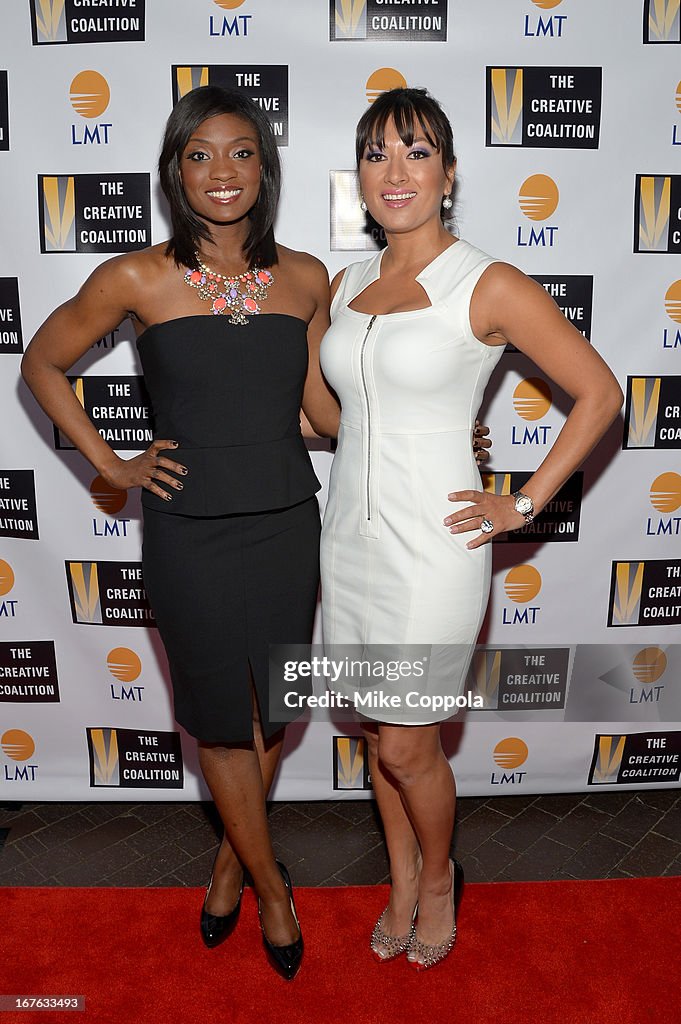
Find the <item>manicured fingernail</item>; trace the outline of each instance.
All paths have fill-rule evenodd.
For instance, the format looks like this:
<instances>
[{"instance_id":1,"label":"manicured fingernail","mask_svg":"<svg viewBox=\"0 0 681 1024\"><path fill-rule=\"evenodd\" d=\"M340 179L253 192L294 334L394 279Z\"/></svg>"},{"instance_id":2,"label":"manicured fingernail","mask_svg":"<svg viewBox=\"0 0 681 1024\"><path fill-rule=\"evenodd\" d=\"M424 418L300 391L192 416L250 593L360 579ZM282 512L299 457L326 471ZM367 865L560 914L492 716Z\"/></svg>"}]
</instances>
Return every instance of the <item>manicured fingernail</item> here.
<instances>
[{"instance_id":1,"label":"manicured fingernail","mask_svg":"<svg viewBox=\"0 0 681 1024\"><path fill-rule=\"evenodd\" d=\"M458 527L456 526L454 526L450 528L450 532L453 533L453 534L458 532Z\"/></svg>"},{"instance_id":2,"label":"manicured fingernail","mask_svg":"<svg viewBox=\"0 0 681 1024\"><path fill-rule=\"evenodd\" d=\"M175 485L175 489L178 490L182 490L184 485L180 482L176 482Z\"/></svg>"},{"instance_id":3,"label":"manicured fingernail","mask_svg":"<svg viewBox=\"0 0 681 1024\"><path fill-rule=\"evenodd\" d=\"M170 442L173 447L179 447L179 443L176 441L172 441Z\"/></svg>"},{"instance_id":4,"label":"manicured fingernail","mask_svg":"<svg viewBox=\"0 0 681 1024\"><path fill-rule=\"evenodd\" d=\"M182 466L181 468L180 466L180 471L183 475L187 475L189 471L187 467Z\"/></svg>"},{"instance_id":5,"label":"manicured fingernail","mask_svg":"<svg viewBox=\"0 0 681 1024\"><path fill-rule=\"evenodd\" d=\"M452 520L450 519L452 518L445 518L444 520L444 524L447 526L451 525Z\"/></svg>"},{"instance_id":6,"label":"manicured fingernail","mask_svg":"<svg viewBox=\"0 0 681 1024\"><path fill-rule=\"evenodd\" d=\"M166 492L164 495L164 499L167 501L172 501L172 496L168 493Z\"/></svg>"}]
</instances>

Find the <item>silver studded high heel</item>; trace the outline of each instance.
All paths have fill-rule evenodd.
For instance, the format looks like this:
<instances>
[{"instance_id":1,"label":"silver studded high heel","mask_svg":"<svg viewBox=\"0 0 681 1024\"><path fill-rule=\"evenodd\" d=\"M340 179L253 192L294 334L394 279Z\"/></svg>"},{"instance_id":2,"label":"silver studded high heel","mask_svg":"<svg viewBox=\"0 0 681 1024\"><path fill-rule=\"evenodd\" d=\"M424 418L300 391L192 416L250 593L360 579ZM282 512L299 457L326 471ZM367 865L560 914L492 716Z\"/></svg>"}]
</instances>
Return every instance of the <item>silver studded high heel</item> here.
<instances>
[{"instance_id":1,"label":"silver studded high heel","mask_svg":"<svg viewBox=\"0 0 681 1024\"><path fill-rule=\"evenodd\" d=\"M370 942L371 949L375 959L381 963L387 962L397 957L407 950L414 934L418 903L414 908L410 930L406 935L398 936L390 935L383 930L383 923L388 907L383 911L374 927ZM386 951L382 956L377 950L380 945Z\"/></svg>"},{"instance_id":2,"label":"silver studded high heel","mask_svg":"<svg viewBox=\"0 0 681 1024\"><path fill-rule=\"evenodd\" d=\"M456 914L461 897L464 881L464 873L461 864L454 859L451 863L452 887L452 904L454 919L452 930L449 936L443 942L433 945L424 943L416 937L415 927L407 950L408 954L415 954L423 959L408 959L409 963L418 971L429 969L446 958L455 944L457 932Z\"/></svg>"}]
</instances>

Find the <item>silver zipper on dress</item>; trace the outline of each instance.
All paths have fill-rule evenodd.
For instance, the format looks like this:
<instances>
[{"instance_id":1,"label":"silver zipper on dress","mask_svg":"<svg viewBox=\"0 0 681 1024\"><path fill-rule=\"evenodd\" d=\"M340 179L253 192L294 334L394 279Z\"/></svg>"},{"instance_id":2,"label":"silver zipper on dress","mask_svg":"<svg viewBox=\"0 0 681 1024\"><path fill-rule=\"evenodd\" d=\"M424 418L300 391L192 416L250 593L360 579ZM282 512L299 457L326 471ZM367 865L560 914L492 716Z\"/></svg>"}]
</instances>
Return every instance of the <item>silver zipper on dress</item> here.
<instances>
[{"instance_id":1,"label":"silver zipper on dress","mask_svg":"<svg viewBox=\"0 0 681 1024\"><path fill-rule=\"evenodd\" d=\"M371 413L368 390L366 382L365 363L364 361L366 345L370 331L377 316L373 314L367 326L366 331L362 344L360 356L360 362L361 376L367 413L367 461L366 484L367 514L367 521L371 521L371 506L370 485L371 463Z\"/></svg>"}]
</instances>

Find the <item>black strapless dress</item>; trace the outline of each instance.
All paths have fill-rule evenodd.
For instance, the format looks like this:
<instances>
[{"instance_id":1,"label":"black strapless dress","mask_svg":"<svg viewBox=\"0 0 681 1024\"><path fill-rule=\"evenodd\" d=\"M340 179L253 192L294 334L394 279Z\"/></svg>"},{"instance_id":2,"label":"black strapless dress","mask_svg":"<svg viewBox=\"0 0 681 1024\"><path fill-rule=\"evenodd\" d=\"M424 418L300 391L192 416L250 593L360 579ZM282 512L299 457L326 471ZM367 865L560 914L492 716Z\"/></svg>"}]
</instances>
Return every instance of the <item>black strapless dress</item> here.
<instances>
[{"instance_id":1,"label":"black strapless dress","mask_svg":"<svg viewBox=\"0 0 681 1024\"><path fill-rule=\"evenodd\" d=\"M217 316L197 315L152 325L137 341L152 409L155 436L179 441L179 448L163 453L189 467L182 492L174 492L170 503L144 490L143 577L169 661L177 722L195 737L206 742L240 743L253 739L250 665L264 736L269 737L282 726L269 715L269 644L310 644L318 586L319 509L315 494L320 487L300 431L299 414L308 356L305 321L284 314L260 314L241 327Z\"/></svg>"}]
</instances>

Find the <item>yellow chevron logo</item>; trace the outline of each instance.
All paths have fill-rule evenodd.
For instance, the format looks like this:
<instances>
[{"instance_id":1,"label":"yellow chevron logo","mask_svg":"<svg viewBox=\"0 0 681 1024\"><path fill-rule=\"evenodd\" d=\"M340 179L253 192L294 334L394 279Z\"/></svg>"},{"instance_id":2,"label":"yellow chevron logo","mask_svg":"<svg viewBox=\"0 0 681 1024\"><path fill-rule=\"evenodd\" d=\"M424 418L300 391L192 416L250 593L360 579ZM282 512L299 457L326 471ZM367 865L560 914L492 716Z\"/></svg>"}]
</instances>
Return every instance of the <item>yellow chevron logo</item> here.
<instances>
[{"instance_id":1,"label":"yellow chevron logo","mask_svg":"<svg viewBox=\"0 0 681 1024\"><path fill-rule=\"evenodd\" d=\"M183 97L194 89L209 85L209 71L207 66L176 67L176 80L179 99Z\"/></svg>"},{"instance_id":2,"label":"yellow chevron logo","mask_svg":"<svg viewBox=\"0 0 681 1024\"><path fill-rule=\"evenodd\" d=\"M623 756L626 739L624 734L616 738L612 736L600 736L598 744L598 755L592 782L602 784L616 783Z\"/></svg>"},{"instance_id":3,"label":"yellow chevron logo","mask_svg":"<svg viewBox=\"0 0 681 1024\"><path fill-rule=\"evenodd\" d=\"M615 572L615 590L613 606L613 623L619 625L637 624L638 621L645 563L617 562Z\"/></svg>"},{"instance_id":4,"label":"yellow chevron logo","mask_svg":"<svg viewBox=\"0 0 681 1024\"><path fill-rule=\"evenodd\" d=\"M356 737L334 737L336 765L336 771L339 789L363 789L363 772L366 753L364 739Z\"/></svg>"},{"instance_id":5,"label":"yellow chevron logo","mask_svg":"<svg viewBox=\"0 0 681 1024\"><path fill-rule=\"evenodd\" d=\"M665 251L669 232L671 203L671 178L660 176L641 177L640 188L639 219L639 250L644 251Z\"/></svg>"},{"instance_id":6,"label":"yellow chevron logo","mask_svg":"<svg viewBox=\"0 0 681 1024\"><path fill-rule=\"evenodd\" d=\"M40 42L50 43L66 39L65 12L65 0L34 0L35 18L36 26Z\"/></svg>"},{"instance_id":7,"label":"yellow chevron logo","mask_svg":"<svg viewBox=\"0 0 681 1024\"><path fill-rule=\"evenodd\" d=\"M366 38L366 0L335 0L335 39L341 39Z\"/></svg>"},{"instance_id":8,"label":"yellow chevron logo","mask_svg":"<svg viewBox=\"0 0 681 1024\"><path fill-rule=\"evenodd\" d=\"M116 729L107 729L97 728L89 730L93 755L93 773L95 785L119 785L119 756Z\"/></svg>"},{"instance_id":9,"label":"yellow chevron logo","mask_svg":"<svg viewBox=\"0 0 681 1024\"><path fill-rule=\"evenodd\" d=\"M102 614L101 609L97 566L97 562L68 562L68 571L71 582L76 622L81 623L102 623Z\"/></svg>"},{"instance_id":10,"label":"yellow chevron logo","mask_svg":"<svg viewBox=\"0 0 681 1024\"><path fill-rule=\"evenodd\" d=\"M654 42L661 42L680 41L679 23L681 0L649 0L648 19L648 38Z\"/></svg>"},{"instance_id":11,"label":"yellow chevron logo","mask_svg":"<svg viewBox=\"0 0 681 1024\"><path fill-rule=\"evenodd\" d=\"M473 671L476 690L482 696L487 707L496 707L500 677L502 652L498 650L476 651L473 660Z\"/></svg>"},{"instance_id":12,"label":"yellow chevron logo","mask_svg":"<svg viewBox=\"0 0 681 1024\"><path fill-rule=\"evenodd\" d=\"M491 87L490 131L493 144L506 145L520 145L522 142L523 68L492 68L490 73Z\"/></svg>"},{"instance_id":13,"label":"yellow chevron logo","mask_svg":"<svg viewBox=\"0 0 681 1024\"><path fill-rule=\"evenodd\" d=\"M627 442L627 447L631 448L640 447L654 447L660 396L661 378L636 377L631 380L629 423Z\"/></svg>"},{"instance_id":14,"label":"yellow chevron logo","mask_svg":"<svg viewBox=\"0 0 681 1024\"><path fill-rule=\"evenodd\" d=\"M49 177L42 178L42 196L44 220L44 241L46 251L75 251L75 180L73 176L61 176Z\"/></svg>"}]
</instances>

